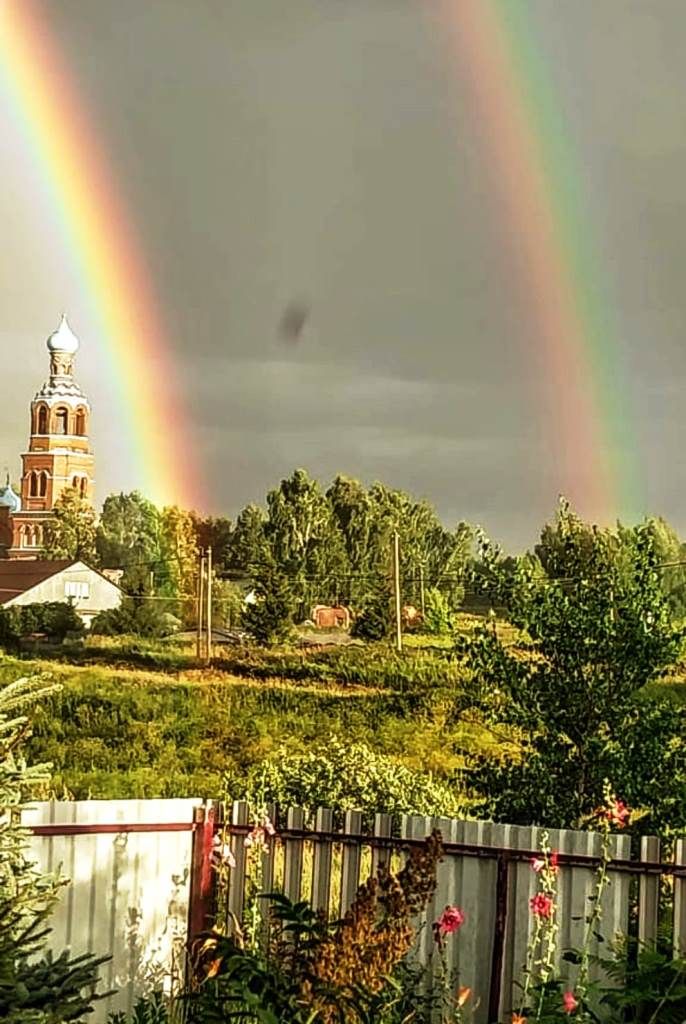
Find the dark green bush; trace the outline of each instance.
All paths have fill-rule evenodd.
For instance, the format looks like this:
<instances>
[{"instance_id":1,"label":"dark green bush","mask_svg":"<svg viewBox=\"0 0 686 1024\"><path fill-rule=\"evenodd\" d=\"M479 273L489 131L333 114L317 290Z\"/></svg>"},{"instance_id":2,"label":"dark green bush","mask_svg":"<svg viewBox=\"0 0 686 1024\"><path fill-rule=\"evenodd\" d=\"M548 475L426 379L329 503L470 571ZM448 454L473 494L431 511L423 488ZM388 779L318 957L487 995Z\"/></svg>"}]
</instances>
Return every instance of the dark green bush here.
<instances>
[{"instance_id":1,"label":"dark green bush","mask_svg":"<svg viewBox=\"0 0 686 1024\"><path fill-rule=\"evenodd\" d=\"M81 635L84 631L84 624L72 604L65 602L46 602L24 605L16 605L9 608L0 608L0 645L15 649L21 639L33 634L44 634L50 639L62 641L68 635Z\"/></svg>"}]
</instances>

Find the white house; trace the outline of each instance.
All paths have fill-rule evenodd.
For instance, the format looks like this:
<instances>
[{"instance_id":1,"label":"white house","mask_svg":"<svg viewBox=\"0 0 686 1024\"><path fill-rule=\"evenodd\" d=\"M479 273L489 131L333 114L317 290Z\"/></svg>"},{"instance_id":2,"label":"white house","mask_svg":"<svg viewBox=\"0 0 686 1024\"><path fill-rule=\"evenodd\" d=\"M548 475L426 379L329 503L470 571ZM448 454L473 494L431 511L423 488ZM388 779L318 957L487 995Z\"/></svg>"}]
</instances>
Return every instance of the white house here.
<instances>
[{"instance_id":1,"label":"white house","mask_svg":"<svg viewBox=\"0 0 686 1024\"><path fill-rule=\"evenodd\" d=\"M87 628L98 613L119 606L123 596L122 590L104 574L80 561L56 561L0 559L0 604L5 607L48 602L71 602Z\"/></svg>"}]
</instances>

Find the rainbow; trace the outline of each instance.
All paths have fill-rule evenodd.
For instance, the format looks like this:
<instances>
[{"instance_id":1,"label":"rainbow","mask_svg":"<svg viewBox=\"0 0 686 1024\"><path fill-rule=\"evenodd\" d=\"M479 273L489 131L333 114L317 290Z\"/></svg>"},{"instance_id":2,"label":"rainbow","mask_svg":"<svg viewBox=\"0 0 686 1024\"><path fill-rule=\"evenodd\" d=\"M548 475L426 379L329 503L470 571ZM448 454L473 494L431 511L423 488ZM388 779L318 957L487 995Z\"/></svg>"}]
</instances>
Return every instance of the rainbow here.
<instances>
[{"instance_id":1,"label":"rainbow","mask_svg":"<svg viewBox=\"0 0 686 1024\"><path fill-rule=\"evenodd\" d=\"M126 425L136 483L158 504L173 504L192 493L194 500L204 501L194 471L197 460L190 457L190 431L168 347L165 330L141 247L114 179L104 149L85 104L36 0L0 0L0 88L5 92L16 123L31 150L65 242L95 314L116 396L120 421Z\"/></svg>"},{"instance_id":2,"label":"rainbow","mask_svg":"<svg viewBox=\"0 0 686 1024\"><path fill-rule=\"evenodd\" d=\"M495 210L530 314L531 340L544 367L542 400L548 430L552 430L560 489L586 513L601 522L636 514L636 482L628 420L610 286L586 203L580 157L576 150L540 46L536 44L531 12L526 3L502 0L427 0L427 16L440 19L439 39L449 41L449 62L461 89L467 89L479 121L484 162L490 173Z\"/></svg>"}]
</instances>

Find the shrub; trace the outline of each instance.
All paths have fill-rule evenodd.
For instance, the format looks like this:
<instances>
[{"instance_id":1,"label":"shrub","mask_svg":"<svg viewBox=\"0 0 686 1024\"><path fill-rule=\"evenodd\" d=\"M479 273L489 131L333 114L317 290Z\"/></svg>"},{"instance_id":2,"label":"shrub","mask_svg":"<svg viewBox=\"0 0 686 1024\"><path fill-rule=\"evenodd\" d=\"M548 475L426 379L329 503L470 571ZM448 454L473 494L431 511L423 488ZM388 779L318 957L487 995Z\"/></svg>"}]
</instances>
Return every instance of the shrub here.
<instances>
[{"instance_id":1,"label":"shrub","mask_svg":"<svg viewBox=\"0 0 686 1024\"><path fill-rule=\"evenodd\" d=\"M426 591L423 621L423 632L435 636L447 636L455 629L455 616L447 599L443 593L436 588L431 588Z\"/></svg>"},{"instance_id":2,"label":"shrub","mask_svg":"<svg viewBox=\"0 0 686 1024\"><path fill-rule=\"evenodd\" d=\"M16 647L20 639L35 633L45 634L51 639L62 641L69 634L83 634L84 624L72 604L65 602L46 602L24 605L16 605L9 608L0 608L0 644L9 647Z\"/></svg>"},{"instance_id":3,"label":"shrub","mask_svg":"<svg viewBox=\"0 0 686 1024\"><path fill-rule=\"evenodd\" d=\"M145 637L160 637L172 633L179 626L179 621L164 610L164 603L133 598L125 598L119 607L107 610L98 614L93 621L91 630L94 634L107 636L134 635Z\"/></svg>"},{"instance_id":4,"label":"shrub","mask_svg":"<svg viewBox=\"0 0 686 1024\"><path fill-rule=\"evenodd\" d=\"M351 636L368 641L377 641L388 638L392 632L391 594L387 584L371 593L353 623L351 630Z\"/></svg>"},{"instance_id":5,"label":"shrub","mask_svg":"<svg viewBox=\"0 0 686 1024\"><path fill-rule=\"evenodd\" d=\"M49 929L48 918L57 899L60 884L55 878L42 875L27 857L28 834L19 824L18 815L25 800L47 781L47 765L26 767L19 750L28 730L26 712L56 689L44 679L37 677L32 679L21 679L0 689L0 1018L8 1024L51 1024L78 1019L91 1010L99 966L103 961L87 955L74 959L66 952L54 958L45 955L44 946Z\"/></svg>"},{"instance_id":6,"label":"shrub","mask_svg":"<svg viewBox=\"0 0 686 1024\"><path fill-rule=\"evenodd\" d=\"M339 813L353 809L363 811L369 821L377 811L397 816L404 814L451 817L465 815L465 803L456 787L436 780L427 774L411 770L392 757L376 753L363 743L346 744L335 736L303 753L294 754L282 749L261 763L252 767L246 776L235 775L226 780L231 798L243 798L254 804L275 803L283 807L298 806L305 808L311 818L317 807L328 807Z\"/></svg>"}]
</instances>

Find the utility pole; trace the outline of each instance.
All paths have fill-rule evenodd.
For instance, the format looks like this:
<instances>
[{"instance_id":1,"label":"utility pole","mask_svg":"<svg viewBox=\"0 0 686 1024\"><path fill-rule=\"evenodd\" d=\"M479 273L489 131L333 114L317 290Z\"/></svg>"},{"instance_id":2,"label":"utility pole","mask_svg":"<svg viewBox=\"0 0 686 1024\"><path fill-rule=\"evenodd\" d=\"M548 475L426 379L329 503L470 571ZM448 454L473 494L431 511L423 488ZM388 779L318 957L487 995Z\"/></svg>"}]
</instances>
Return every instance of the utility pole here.
<instances>
[{"instance_id":1,"label":"utility pole","mask_svg":"<svg viewBox=\"0 0 686 1024\"><path fill-rule=\"evenodd\" d=\"M207 644L206 651L206 664L209 665L211 660L212 642L212 547L209 546L206 553L206 598L207 602L206 613Z\"/></svg>"},{"instance_id":2,"label":"utility pole","mask_svg":"<svg viewBox=\"0 0 686 1024\"><path fill-rule=\"evenodd\" d=\"M199 662L202 654L203 628L204 596L204 573L205 561L203 548L198 551L198 572L196 594L197 601L196 630L196 656Z\"/></svg>"},{"instance_id":3,"label":"utility pole","mask_svg":"<svg viewBox=\"0 0 686 1024\"><path fill-rule=\"evenodd\" d=\"M396 650L402 653L402 613L401 608L400 575L399 536L398 532L394 530L393 539L393 581L395 612L396 640Z\"/></svg>"},{"instance_id":4,"label":"utility pole","mask_svg":"<svg viewBox=\"0 0 686 1024\"><path fill-rule=\"evenodd\" d=\"M420 593L420 608L423 622L425 611L425 599L424 576L424 569L423 564L420 564L419 569Z\"/></svg>"}]
</instances>

